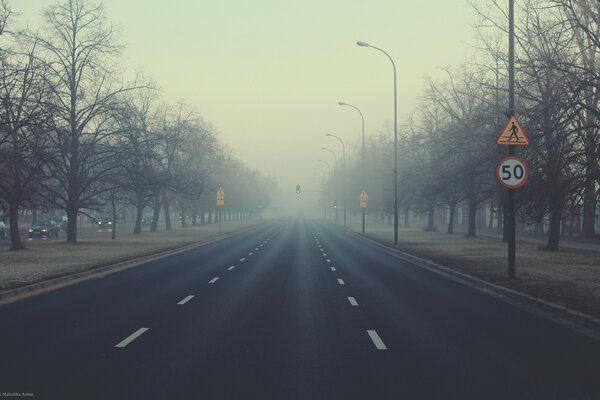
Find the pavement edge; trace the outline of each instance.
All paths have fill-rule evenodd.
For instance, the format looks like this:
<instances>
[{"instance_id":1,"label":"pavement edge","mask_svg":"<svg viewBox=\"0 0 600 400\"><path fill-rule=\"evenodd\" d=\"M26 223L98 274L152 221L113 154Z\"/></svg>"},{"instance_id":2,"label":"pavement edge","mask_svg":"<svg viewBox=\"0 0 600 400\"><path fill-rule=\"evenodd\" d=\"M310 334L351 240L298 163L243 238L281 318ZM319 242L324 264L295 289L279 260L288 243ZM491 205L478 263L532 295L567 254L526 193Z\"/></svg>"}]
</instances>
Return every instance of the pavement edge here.
<instances>
[{"instance_id":1,"label":"pavement edge","mask_svg":"<svg viewBox=\"0 0 600 400\"><path fill-rule=\"evenodd\" d=\"M94 267L81 271L15 288L0 293L0 305L20 300L24 298L60 288L69 285L96 278L130 268L142 265L148 262L164 258L181 253L219 241L253 228L248 226L235 231L219 235L215 237L191 243L187 243L183 245L157 252L114 262L105 265Z\"/></svg>"}]
</instances>

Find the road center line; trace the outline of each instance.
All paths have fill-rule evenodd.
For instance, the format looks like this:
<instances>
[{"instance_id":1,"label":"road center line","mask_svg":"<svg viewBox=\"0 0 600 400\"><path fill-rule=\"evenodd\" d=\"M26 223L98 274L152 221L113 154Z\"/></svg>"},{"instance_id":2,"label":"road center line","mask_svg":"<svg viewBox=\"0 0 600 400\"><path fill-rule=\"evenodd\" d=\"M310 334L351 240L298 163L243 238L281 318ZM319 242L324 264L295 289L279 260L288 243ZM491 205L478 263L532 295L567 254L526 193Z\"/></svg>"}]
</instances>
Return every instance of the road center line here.
<instances>
[{"instance_id":1,"label":"road center line","mask_svg":"<svg viewBox=\"0 0 600 400\"><path fill-rule=\"evenodd\" d=\"M334 271L335 273L336 269L335 267L334 267L330 267L331 271Z\"/></svg>"},{"instance_id":2,"label":"road center line","mask_svg":"<svg viewBox=\"0 0 600 400\"><path fill-rule=\"evenodd\" d=\"M114 347L120 348L124 348L130 343L148 330L150 329L148 328L140 328L135 332L119 343Z\"/></svg>"},{"instance_id":3,"label":"road center line","mask_svg":"<svg viewBox=\"0 0 600 400\"><path fill-rule=\"evenodd\" d=\"M193 298L195 296L193 295L188 295L188 296L184 298L184 299L177 303L177 305L183 305Z\"/></svg>"},{"instance_id":4,"label":"road center line","mask_svg":"<svg viewBox=\"0 0 600 400\"><path fill-rule=\"evenodd\" d=\"M226 269L229 271L233 270L235 267L233 264L232 266L231 266L228 268Z\"/></svg>"},{"instance_id":5,"label":"road center line","mask_svg":"<svg viewBox=\"0 0 600 400\"><path fill-rule=\"evenodd\" d=\"M387 348L375 330L367 330L367 332L373 342L375 346L378 350L387 350Z\"/></svg>"},{"instance_id":6,"label":"road center line","mask_svg":"<svg viewBox=\"0 0 600 400\"><path fill-rule=\"evenodd\" d=\"M348 300L352 306L358 306L358 304L354 297L347 297Z\"/></svg>"},{"instance_id":7,"label":"road center line","mask_svg":"<svg viewBox=\"0 0 600 400\"><path fill-rule=\"evenodd\" d=\"M345 285L345 281L344 283L343 279L338 278L338 280L337 278L338 284L343 285Z\"/></svg>"},{"instance_id":8,"label":"road center line","mask_svg":"<svg viewBox=\"0 0 600 400\"><path fill-rule=\"evenodd\" d=\"M215 283L218 279L219 281L219 277L216 277L209 281L210 285L211 284Z\"/></svg>"}]
</instances>

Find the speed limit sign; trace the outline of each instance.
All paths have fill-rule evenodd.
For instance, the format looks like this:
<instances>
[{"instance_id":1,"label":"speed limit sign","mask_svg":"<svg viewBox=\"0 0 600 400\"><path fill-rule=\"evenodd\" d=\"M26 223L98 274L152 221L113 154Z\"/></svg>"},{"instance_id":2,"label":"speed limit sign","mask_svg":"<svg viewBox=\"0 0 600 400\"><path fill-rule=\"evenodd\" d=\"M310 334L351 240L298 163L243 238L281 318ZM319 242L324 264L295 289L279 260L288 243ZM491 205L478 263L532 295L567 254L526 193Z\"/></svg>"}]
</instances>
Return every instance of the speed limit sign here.
<instances>
[{"instance_id":1,"label":"speed limit sign","mask_svg":"<svg viewBox=\"0 0 600 400\"><path fill-rule=\"evenodd\" d=\"M496 168L496 178L501 185L508 189L517 189L524 185L528 179L529 173L528 167L526 161L519 157L513 156L509 156L502 159L498 164Z\"/></svg>"}]
</instances>

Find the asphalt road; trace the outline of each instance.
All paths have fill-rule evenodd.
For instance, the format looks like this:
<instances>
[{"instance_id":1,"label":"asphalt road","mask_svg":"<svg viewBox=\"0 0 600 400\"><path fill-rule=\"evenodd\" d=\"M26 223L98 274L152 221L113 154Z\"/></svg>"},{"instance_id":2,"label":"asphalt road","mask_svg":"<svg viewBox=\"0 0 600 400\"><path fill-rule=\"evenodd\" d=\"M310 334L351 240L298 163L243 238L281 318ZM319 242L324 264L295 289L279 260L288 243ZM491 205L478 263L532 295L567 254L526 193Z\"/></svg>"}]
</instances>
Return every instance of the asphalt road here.
<instances>
[{"instance_id":1,"label":"asphalt road","mask_svg":"<svg viewBox=\"0 0 600 400\"><path fill-rule=\"evenodd\" d=\"M256 227L195 250L0 306L0 394L33 394L36 399L594 399L600 398L600 342L404 261L333 224L299 219L265 222Z\"/></svg>"}]
</instances>

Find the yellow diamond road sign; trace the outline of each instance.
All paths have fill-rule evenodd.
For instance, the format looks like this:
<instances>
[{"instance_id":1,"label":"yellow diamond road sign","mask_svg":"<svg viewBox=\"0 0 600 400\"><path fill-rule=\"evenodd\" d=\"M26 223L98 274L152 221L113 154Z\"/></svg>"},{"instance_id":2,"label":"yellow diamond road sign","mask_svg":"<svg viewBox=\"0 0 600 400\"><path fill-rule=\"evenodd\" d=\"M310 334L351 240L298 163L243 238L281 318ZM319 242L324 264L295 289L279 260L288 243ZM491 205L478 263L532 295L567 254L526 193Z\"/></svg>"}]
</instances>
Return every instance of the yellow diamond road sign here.
<instances>
[{"instance_id":1,"label":"yellow diamond road sign","mask_svg":"<svg viewBox=\"0 0 600 400\"><path fill-rule=\"evenodd\" d=\"M223 206L224 204L224 200L225 196L224 191L222 187L219 187L219 188L216 195L217 205L218 206Z\"/></svg>"},{"instance_id":2,"label":"yellow diamond road sign","mask_svg":"<svg viewBox=\"0 0 600 400\"><path fill-rule=\"evenodd\" d=\"M360 195L359 197L360 199L360 206L361 208L365 208L367 207L368 197L367 192L363 190Z\"/></svg>"}]
</instances>

